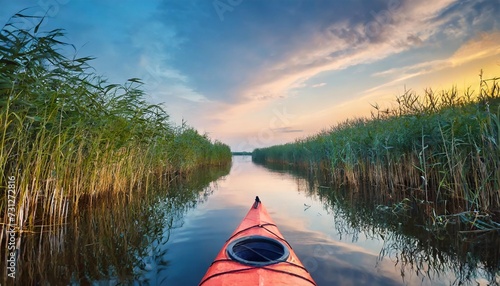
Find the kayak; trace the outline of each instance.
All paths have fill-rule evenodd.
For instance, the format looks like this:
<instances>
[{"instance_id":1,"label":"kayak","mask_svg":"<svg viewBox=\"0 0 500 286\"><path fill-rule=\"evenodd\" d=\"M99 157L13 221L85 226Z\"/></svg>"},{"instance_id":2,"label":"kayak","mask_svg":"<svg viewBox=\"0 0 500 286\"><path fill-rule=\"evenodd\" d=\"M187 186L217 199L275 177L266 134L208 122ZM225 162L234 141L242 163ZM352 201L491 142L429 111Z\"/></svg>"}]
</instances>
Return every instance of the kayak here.
<instances>
[{"instance_id":1,"label":"kayak","mask_svg":"<svg viewBox=\"0 0 500 286\"><path fill-rule=\"evenodd\" d=\"M270 285L277 286L281 285L310 286L316 284L307 270L300 261L290 245L284 238L271 218L259 198L258 196L243 220L226 242L208 269L201 281L199 286L226 285Z\"/></svg>"}]
</instances>

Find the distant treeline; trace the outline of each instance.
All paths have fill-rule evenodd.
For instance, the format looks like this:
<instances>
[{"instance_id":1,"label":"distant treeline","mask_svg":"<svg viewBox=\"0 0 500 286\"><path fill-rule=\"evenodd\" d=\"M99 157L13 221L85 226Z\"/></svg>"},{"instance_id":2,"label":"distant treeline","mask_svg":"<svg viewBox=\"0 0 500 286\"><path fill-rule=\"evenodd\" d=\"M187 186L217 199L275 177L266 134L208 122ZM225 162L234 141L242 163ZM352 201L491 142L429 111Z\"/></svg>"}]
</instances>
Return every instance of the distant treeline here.
<instances>
[{"instance_id":1,"label":"distant treeline","mask_svg":"<svg viewBox=\"0 0 500 286\"><path fill-rule=\"evenodd\" d=\"M456 88L439 93L427 88L421 97L410 89L396 99L397 104L394 108L383 109L376 105L371 117L348 120L316 135L287 144L253 150L253 160L262 163L279 163L298 167L324 177L337 186L343 186L357 194L361 188L374 197L385 197L387 202L399 203L404 202L408 208L423 210L431 218L465 212L485 221L492 219L500 221L500 87L497 78L484 80L481 76L479 90L475 92L469 89L460 95Z\"/></svg>"},{"instance_id":2,"label":"distant treeline","mask_svg":"<svg viewBox=\"0 0 500 286\"><path fill-rule=\"evenodd\" d=\"M194 129L184 124L176 126L169 121L169 116L161 105L146 102L140 79L131 78L124 84L111 84L95 73L94 69L89 65L90 57L67 57L62 53L72 46L63 42L64 32L60 29L44 32L39 31L40 24L28 29L16 27L28 16L17 14L0 30L0 185L5 194L8 183L16 189L11 201L6 194L0 198L0 210L4 224L8 223L8 209L15 213L15 229L22 230L41 224L59 224L72 212L77 212L80 201L91 202L102 195L123 193L132 198L136 192L146 192L151 182L167 182L173 177L188 173L201 166L228 164L232 160L229 146L200 134Z\"/></svg>"},{"instance_id":3,"label":"distant treeline","mask_svg":"<svg viewBox=\"0 0 500 286\"><path fill-rule=\"evenodd\" d=\"M252 152L232 152L232 155L235 156L248 156L252 155Z\"/></svg>"}]
</instances>

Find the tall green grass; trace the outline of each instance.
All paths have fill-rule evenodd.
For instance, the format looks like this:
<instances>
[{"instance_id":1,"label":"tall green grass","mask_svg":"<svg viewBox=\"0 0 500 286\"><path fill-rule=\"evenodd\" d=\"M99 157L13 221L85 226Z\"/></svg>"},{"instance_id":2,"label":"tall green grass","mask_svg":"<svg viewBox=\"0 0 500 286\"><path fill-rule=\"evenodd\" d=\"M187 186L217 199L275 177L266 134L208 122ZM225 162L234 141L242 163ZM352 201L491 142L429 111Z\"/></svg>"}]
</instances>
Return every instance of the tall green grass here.
<instances>
[{"instance_id":1,"label":"tall green grass","mask_svg":"<svg viewBox=\"0 0 500 286\"><path fill-rule=\"evenodd\" d=\"M465 212L481 212L500 221L500 147L500 87L496 78L486 80L480 79L480 91L475 93L469 89L460 95L455 87L447 91L437 92L427 88L422 96L409 89L397 98L395 107L383 109L376 105L371 117L348 120L318 134L304 139L299 139L292 143L253 150L253 160L257 162L287 164L306 169L329 180L336 185L347 186L354 192L370 192L393 203L409 202L429 217Z\"/></svg>"},{"instance_id":2,"label":"tall green grass","mask_svg":"<svg viewBox=\"0 0 500 286\"><path fill-rule=\"evenodd\" d=\"M151 181L168 182L174 176L189 172L202 165L227 164L231 159L231 154L228 146L217 141L213 142L209 138L184 124L180 127L174 126L165 110L159 105L148 103L144 98L141 81L133 77L123 84L111 84L96 74L89 64L91 57L67 57L62 53L72 46L63 42L64 31L58 29L46 32L39 32L39 24L29 30L17 27L27 15L17 14L0 31L0 185L6 194L7 179L14 175L16 186L16 229L22 231L37 225L61 225L70 213L77 213L82 203L88 204L105 194L125 194L131 197L137 192L147 192ZM0 211L3 223L7 223L7 195L0 197Z\"/></svg>"}]
</instances>

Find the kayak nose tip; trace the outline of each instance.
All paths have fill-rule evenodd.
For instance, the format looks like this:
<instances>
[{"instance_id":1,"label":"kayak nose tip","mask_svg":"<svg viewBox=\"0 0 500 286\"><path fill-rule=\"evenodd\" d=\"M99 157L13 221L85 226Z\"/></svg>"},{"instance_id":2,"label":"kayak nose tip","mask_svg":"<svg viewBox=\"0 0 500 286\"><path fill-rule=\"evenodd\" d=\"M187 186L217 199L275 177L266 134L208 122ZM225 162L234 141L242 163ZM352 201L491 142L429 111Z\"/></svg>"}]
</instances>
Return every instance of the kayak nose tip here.
<instances>
[{"instance_id":1,"label":"kayak nose tip","mask_svg":"<svg viewBox=\"0 0 500 286\"><path fill-rule=\"evenodd\" d=\"M257 208L259 203L261 202L258 196L256 196L254 206L255 210Z\"/></svg>"}]
</instances>

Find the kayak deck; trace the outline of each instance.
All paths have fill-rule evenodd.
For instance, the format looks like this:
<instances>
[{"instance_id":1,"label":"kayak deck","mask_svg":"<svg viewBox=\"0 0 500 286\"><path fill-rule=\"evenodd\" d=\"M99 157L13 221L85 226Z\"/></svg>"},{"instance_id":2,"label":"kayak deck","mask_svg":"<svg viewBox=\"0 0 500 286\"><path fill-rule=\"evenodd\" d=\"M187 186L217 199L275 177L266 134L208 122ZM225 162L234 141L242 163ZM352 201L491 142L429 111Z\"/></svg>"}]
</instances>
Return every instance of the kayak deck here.
<instances>
[{"instance_id":1,"label":"kayak deck","mask_svg":"<svg viewBox=\"0 0 500 286\"><path fill-rule=\"evenodd\" d=\"M199 284L204 286L217 285L298 285L316 285L309 273L302 264L290 245L284 238L257 196L256 200L241 223L226 242L214 260Z\"/></svg>"}]
</instances>

